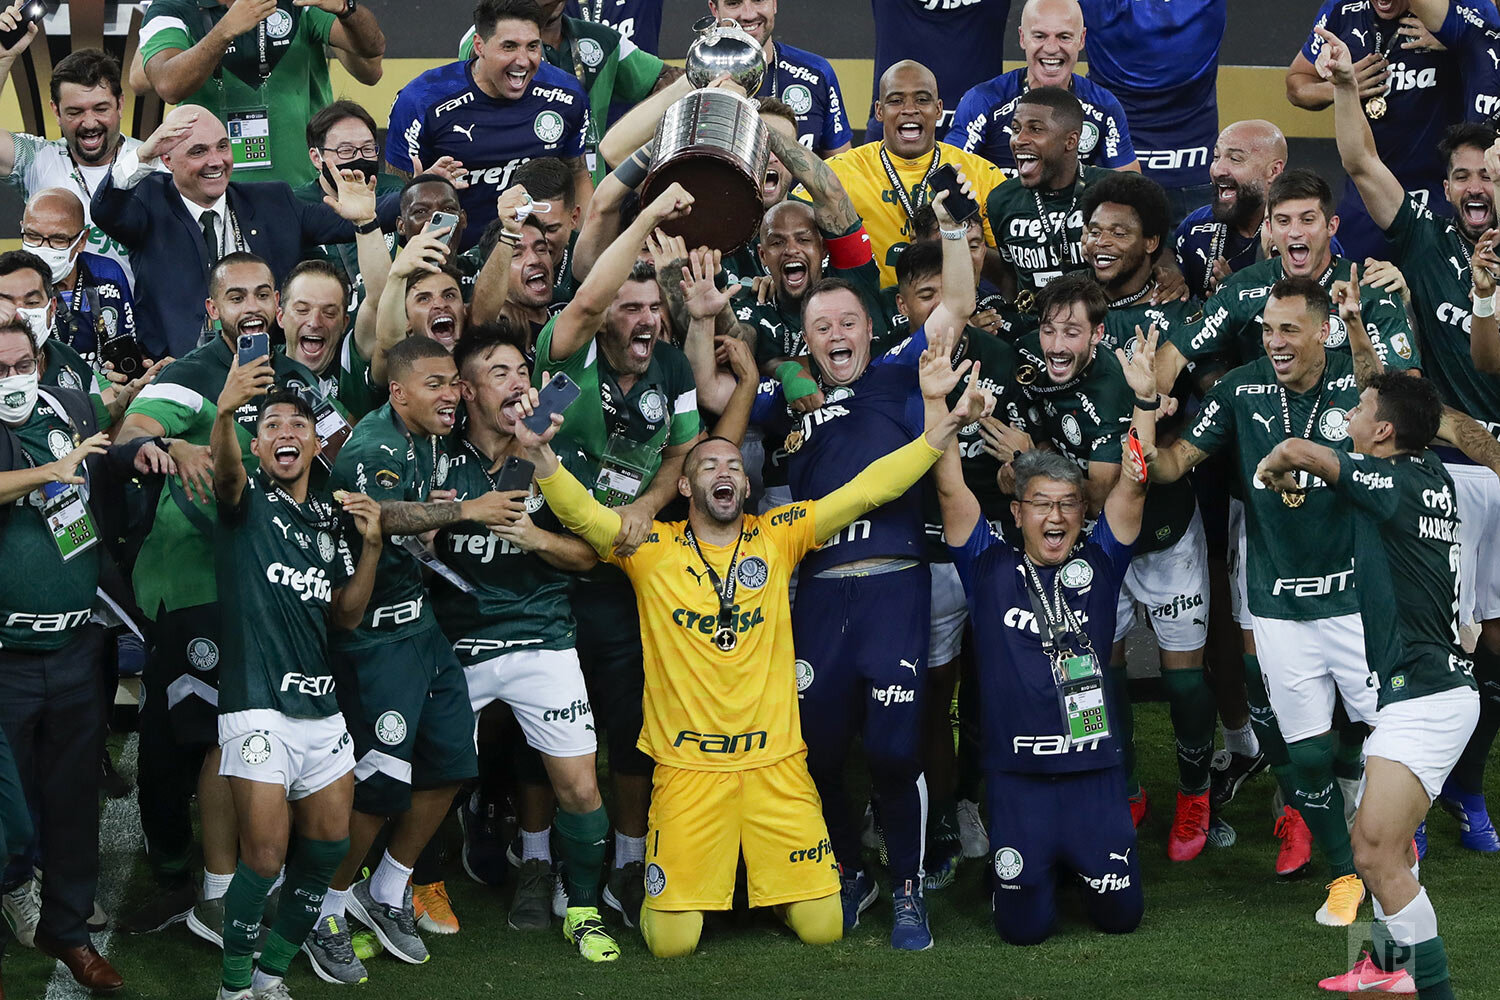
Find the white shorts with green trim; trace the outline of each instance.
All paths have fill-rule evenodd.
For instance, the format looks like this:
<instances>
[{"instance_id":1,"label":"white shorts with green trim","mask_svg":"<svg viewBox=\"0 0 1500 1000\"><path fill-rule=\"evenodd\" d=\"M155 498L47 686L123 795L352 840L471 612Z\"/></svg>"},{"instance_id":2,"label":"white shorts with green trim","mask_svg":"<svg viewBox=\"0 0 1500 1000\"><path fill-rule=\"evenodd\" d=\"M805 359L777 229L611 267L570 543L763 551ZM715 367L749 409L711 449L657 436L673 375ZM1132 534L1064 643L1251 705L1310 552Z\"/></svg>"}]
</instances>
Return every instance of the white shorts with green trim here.
<instances>
[{"instance_id":1,"label":"white shorts with green trim","mask_svg":"<svg viewBox=\"0 0 1500 1000\"><path fill-rule=\"evenodd\" d=\"M1374 731L1365 744L1365 757L1379 757L1406 766L1421 782L1430 802L1436 798L1468 742L1479 717L1479 695L1471 688L1459 688L1392 703L1377 712ZM1360 795L1365 790L1361 782Z\"/></svg>"},{"instance_id":2,"label":"white shorts with green trim","mask_svg":"<svg viewBox=\"0 0 1500 1000\"><path fill-rule=\"evenodd\" d=\"M219 715L218 730L221 751L220 776L282 785L289 800L297 800L320 791L354 769L356 762L351 738L341 713L322 719L293 718L275 710L255 709Z\"/></svg>"},{"instance_id":3,"label":"white shorts with green trim","mask_svg":"<svg viewBox=\"0 0 1500 1000\"><path fill-rule=\"evenodd\" d=\"M531 747L552 757L574 757L594 753L597 745L591 705L576 650L522 649L511 651L464 668L471 705L476 714L493 701L502 701L510 707Z\"/></svg>"},{"instance_id":4,"label":"white shorts with green trim","mask_svg":"<svg viewBox=\"0 0 1500 1000\"><path fill-rule=\"evenodd\" d=\"M1374 678L1368 668L1361 617L1358 613L1307 621L1252 617L1252 625L1258 658L1267 692L1285 742L1289 744L1327 732L1331 729L1336 695L1341 698L1351 720L1375 726L1377 694Z\"/></svg>"}]
</instances>

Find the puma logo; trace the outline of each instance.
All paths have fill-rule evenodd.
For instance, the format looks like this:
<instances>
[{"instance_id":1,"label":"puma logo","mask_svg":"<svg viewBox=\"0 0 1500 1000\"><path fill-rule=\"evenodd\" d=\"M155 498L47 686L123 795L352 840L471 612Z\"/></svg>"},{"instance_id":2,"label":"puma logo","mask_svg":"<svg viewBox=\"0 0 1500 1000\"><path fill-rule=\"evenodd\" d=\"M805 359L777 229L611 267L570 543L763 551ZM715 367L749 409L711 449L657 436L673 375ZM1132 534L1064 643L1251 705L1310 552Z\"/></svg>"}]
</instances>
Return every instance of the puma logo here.
<instances>
[{"instance_id":1,"label":"puma logo","mask_svg":"<svg viewBox=\"0 0 1500 1000\"><path fill-rule=\"evenodd\" d=\"M684 566L685 571L689 574L693 576L696 581L701 584L703 581L703 577L702 573L691 566Z\"/></svg>"},{"instance_id":2,"label":"puma logo","mask_svg":"<svg viewBox=\"0 0 1500 1000\"><path fill-rule=\"evenodd\" d=\"M1128 864L1128 856L1131 849L1128 848L1124 854L1119 854L1110 852L1108 857L1112 860L1118 860L1124 863Z\"/></svg>"},{"instance_id":3,"label":"puma logo","mask_svg":"<svg viewBox=\"0 0 1500 1000\"><path fill-rule=\"evenodd\" d=\"M378 447L392 456L397 456L397 449L392 446L381 444Z\"/></svg>"},{"instance_id":4,"label":"puma logo","mask_svg":"<svg viewBox=\"0 0 1500 1000\"><path fill-rule=\"evenodd\" d=\"M1255 413L1251 415L1252 419L1263 424L1265 430L1269 433L1273 433L1273 425L1270 417L1262 414Z\"/></svg>"},{"instance_id":5,"label":"puma logo","mask_svg":"<svg viewBox=\"0 0 1500 1000\"><path fill-rule=\"evenodd\" d=\"M1496 69L1500 71L1500 55L1497 55L1494 49L1485 49L1494 64Z\"/></svg>"},{"instance_id":6,"label":"puma logo","mask_svg":"<svg viewBox=\"0 0 1500 1000\"><path fill-rule=\"evenodd\" d=\"M278 515L272 519L274 524L281 530L284 540L287 539L289 530L291 526L282 522Z\"/></svg>"},{"instance_id":7,"label":"puma logo","mask_svg":"<svg viewBox=\"0 0 1500 1000\"><path fill-rule=\"evenodd\" d=\"M909 669L910 669L914 676L917 674L917 663L909 661L905 659L900 659L900 665Z\"/></svg>"},{"instance_id":8,"label":"puma logo","mask_svg":"<svg viewBox=\"0 0 1500 1000\"><path fill-rule=\"evenodd\" d=\"M468 140L473 141L472 132L476 124L472 123L466 126L455 124L453 130L465 135Z\"/></svg>"},{"instance_id":9,"label":"puma logo","mask_svg":"<svg viewBox=\"0 0 1500 1000\"><path fill-rule=\"evenodd\" d=\"M1456 258L1450 256L1449 260L1450 265L1454 267L1458 278L1461 282L1467 280L1470 276L1468 268L1460 263Z\"/></svg>"},{"instance_id":10,"label":"puma logo","mask_svg":"<svg viewBox=\"0 0 1500 1000\"><path fill-rule=\"evenodd\" d=\"M1351 28L1351 34L1352 34L1358 37L1362 45L1368 45L1367 32L1364 30L1355 28Z\"/></svg>"}]
</instances>

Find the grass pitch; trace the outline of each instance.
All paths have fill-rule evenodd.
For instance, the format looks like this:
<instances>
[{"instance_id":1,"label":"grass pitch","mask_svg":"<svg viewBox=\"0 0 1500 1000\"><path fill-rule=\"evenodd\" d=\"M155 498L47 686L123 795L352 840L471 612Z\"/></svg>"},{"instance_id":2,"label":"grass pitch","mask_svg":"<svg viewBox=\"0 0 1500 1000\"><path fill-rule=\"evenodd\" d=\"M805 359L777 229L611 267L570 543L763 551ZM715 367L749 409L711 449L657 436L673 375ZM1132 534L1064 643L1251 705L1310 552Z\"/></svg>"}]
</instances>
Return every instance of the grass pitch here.
<instances>
[{"instance_id":1,"label":"grass pitch","mask_svg":"<svg viewBox=\"0 0 1500 1000\"><path fill-rule=\"evenodd\" d=\"M1369 902L1362 909L1362 922L1349 929L1321 927L1312 917L1324 898L1324 870L1315 852L1312 875L1294 883L1276 880L1270 804L1274 784L1267 773L1246 786L1225 815L1240 837L1232 849L1209 848L1194 862L1174 866L1164 858L1174 799L1175 767L1165 705L1137 705L1137 747L1152 806L1139 843L1147 907L1141 929L1126 936L1104 936L1088 926L1072 888L1064 891L1060 932L1040 947L1018 948L1001 944L990 922L985 860L966 862L954 886L928 895L936 947L920 955L893 952L888 945L891 908L883 896L846 941L820 950L803 946L770 916L757 911L709 918L698 953L682 961L653 960L636 932L614 923L623 957L612 965L592 966L578 958L556 928L546 933L512 931L504 919L513 883L496 890L473 884L454 861L447 882L463 929L457 937L426 936L433 957L426 966L411 967L382 954L368 963L371 979L363 987L331 987L316 979L302 956L293 964L288 983L298 1000L419 1000L617 998L773 998L777 1000L903 997L938 998L973 996L1014 1000L1189 1000L1318 998L1317 979L1347 970L1368 937ZM1429 817L1430 850L1421 872L1439 916L1459 997L1500 997L1500 970L1494 961L1500 858L1461 850L1454 821L1436 808ZM154 936L109 938L106 952L127 981L125 996L166 1000L216 996L219 953L178 925ZM48 986L55 963L11 943L4 964L5 989L12 999L71 994ZM138 864L126 899L138 899L151 885ZM1500 781L1491 767L1490 801L1500 804Z\"/></svg>"}]
</instances>

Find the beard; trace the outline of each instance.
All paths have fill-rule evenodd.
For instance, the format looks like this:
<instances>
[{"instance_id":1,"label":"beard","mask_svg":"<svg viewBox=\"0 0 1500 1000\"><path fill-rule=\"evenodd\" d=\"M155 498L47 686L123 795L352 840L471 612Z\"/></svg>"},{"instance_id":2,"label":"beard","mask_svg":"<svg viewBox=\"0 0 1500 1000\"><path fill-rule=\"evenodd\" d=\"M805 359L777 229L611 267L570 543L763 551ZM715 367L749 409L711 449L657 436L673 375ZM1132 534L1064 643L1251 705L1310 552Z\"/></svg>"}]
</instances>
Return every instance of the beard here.
<instances>
[{"instance_id":1,"label":"beard","mask_svg":"<svg viewBox=\"0 0 1500 1000\"><path fill-rule=\"evenodd\" d=\"M1212 214L1215 221L1239 229L1250 228L1251 224L1259 224L1265 212L1265 189L1263 185L1238 185L1237 190L1237 197L1233 206L1221 206L1215 198L1212 208Z\"/></svg>"}]
</instances>

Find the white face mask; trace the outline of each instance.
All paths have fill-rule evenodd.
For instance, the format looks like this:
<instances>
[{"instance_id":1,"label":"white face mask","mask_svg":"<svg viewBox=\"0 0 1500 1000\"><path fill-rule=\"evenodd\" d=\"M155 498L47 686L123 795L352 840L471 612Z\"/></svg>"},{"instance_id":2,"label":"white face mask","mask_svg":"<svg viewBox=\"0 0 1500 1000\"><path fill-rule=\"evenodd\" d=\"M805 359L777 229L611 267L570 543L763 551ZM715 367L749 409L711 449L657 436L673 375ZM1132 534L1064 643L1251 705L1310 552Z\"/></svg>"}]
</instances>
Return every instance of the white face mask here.
<instances>
[{"instance_id":1,"label":"white face mask","mask_svg":"<svg viewBox=\"0 0 1500 1000\"><path fill-rule=\"evenodd\" d=\"M61 282L72 272L76 263L73 246L60 250L45 245L37 247L25 247L28 251L44 261L50 269L51 279L54 284Z\"/></svg>"},{"instance_id":2,"label":"white face mask","mask_svg":"<svg viewBox=\"0 0 1500 1000\"><path fill-rule=\"evenodd\" d=\"M38 373L34 372L28 375L14 374L0 379L0 421L9 424L20 424L30 416L37 399L39 379Z\"/></svg>"},{"instance_id":3,"label":"white face mask","mask_svg":"<svg viewBox=\"0 0 1500 1000\"><path fill-rule=\"evenodd\" d=\"M48 317L50 305L33 308L20 308L16 310L18 315L22 316L29 327L36 341L38 348L51 336L52 330Z\"/></svg>"}]
</instances>

